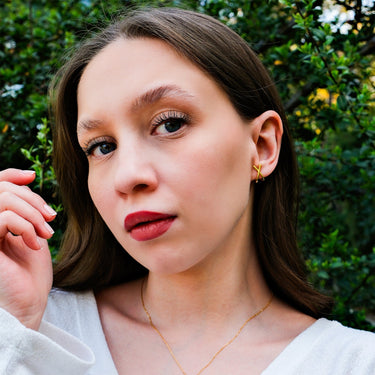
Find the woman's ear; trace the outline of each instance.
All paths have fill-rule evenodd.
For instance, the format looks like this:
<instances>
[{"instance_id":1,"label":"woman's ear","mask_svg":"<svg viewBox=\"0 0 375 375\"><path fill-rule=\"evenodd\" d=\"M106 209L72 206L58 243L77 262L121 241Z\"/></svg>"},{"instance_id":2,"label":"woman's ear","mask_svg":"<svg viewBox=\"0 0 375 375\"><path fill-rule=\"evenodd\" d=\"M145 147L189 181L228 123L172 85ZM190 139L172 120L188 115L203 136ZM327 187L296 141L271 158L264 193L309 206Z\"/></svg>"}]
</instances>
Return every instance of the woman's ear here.
<instances>
[{"instance_id":1,"label":"woman's ear","mask_svg":"<svg viewBox=\"0 0 375 375\"><path fill-rule=\"evenodd\" d=\"M283 123L278 113L272 110L270 110L263 113L252 121L250 125L251 129L251 134L253 145L255 145L256 152L253 159L251 169L252 169L251 178L253 180L257 180L270 175L276 167L280 153L283 130Z\"/></svg>"}]
</instances>

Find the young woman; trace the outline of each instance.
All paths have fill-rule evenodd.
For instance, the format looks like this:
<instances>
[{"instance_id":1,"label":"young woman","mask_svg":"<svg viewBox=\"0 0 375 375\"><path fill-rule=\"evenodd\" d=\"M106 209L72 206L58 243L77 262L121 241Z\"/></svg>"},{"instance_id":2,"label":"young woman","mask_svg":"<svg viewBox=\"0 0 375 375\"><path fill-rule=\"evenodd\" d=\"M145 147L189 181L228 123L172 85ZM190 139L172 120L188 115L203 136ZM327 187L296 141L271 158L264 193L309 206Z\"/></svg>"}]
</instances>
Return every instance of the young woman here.
<instances>
[{"instance_id":1,"label":"young woman","mask_svg":"<svg viewBox=\"0 0 375 375\"><path fill-rule=\"evenodd\" d=\"M53 234L48 222L56 216L42 199L27 187L34 177L33 172L10 169L0 173L0 374L205 374L375 374L374 334L350 329L325 319L330 309L330 300L313 290L306 281L302 259L295 240L296 203L298 179L294 153L285 117L275 88L263 66L245 42L227 27L207 16L183 10L164 8L135 11L83 44L60 72L53 89L54 115L54 156L56 172L68 220L66 232L53 278L55 287L51 292L52 271L47 241Z\"/></svg>"}]
</instances>

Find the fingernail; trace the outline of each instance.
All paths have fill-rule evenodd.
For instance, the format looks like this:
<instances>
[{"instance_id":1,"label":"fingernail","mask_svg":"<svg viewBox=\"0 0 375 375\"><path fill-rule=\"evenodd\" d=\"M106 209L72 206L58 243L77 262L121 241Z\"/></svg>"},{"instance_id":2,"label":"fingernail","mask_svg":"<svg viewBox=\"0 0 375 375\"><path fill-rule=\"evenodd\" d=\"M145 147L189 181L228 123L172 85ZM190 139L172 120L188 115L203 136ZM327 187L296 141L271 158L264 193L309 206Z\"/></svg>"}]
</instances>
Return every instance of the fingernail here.
<instances>
[{"instance_id":1,"label":"fingernail","mask_svg":"<svg viewBox=\"0 0 375 375\"><path fill-rule=\"evenodd\" d=\"M46 212L50 215L54 216L57 215L56 211L46 204L45 206L44 204L44 208Z\"/></svg>"},{"instance_id":2,"label":"fingernail","mask_svg":"<svg viewBox=\"0 0 375 375\"><path fill-rule=\"evenodd\" d=\"M50 233L50 234L54 234L54 231L50 225L46 222L44 224L46 228Z\"/></svg>"},{"instance_id":3,"label":"fingernail","mask_svg":"<svg viewBox=\"0 0 375 375\"><path fill-rule=\"evenodd\" d=\"M35 174L35 171L31 170L21 170L21 173L25 175L30 176Z\"/></svg>"}]
</instances>

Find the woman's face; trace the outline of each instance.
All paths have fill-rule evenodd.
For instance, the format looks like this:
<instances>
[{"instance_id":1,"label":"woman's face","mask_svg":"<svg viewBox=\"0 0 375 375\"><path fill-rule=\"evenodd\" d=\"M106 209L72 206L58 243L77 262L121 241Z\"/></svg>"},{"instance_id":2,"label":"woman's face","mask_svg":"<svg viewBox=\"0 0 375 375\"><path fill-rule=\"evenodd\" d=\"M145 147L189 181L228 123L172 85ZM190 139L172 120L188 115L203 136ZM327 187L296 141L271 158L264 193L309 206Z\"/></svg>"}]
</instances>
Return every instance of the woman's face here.
<instances>
[{"instance_id":1,"label":"woman's face","mask_svg":"<svg viewBox=\"0 0 375 375\"><path fill-rule=\"evenodd\" d=\"M78 121L77 132L80 145L87 154L89 166L88 186L93 201L104 220L121 245L139 262L153 272L166 273L182 272L200 265L219 254L229 254L240 247L248 252L251 210L249 197L252 165L255 159L256 150L252 137L252 126L241 119L225 94L210 77L163 42L152 39L120 39L110 44L90 62L83 73L78 89Z\"/></svg>"}]
</instances>

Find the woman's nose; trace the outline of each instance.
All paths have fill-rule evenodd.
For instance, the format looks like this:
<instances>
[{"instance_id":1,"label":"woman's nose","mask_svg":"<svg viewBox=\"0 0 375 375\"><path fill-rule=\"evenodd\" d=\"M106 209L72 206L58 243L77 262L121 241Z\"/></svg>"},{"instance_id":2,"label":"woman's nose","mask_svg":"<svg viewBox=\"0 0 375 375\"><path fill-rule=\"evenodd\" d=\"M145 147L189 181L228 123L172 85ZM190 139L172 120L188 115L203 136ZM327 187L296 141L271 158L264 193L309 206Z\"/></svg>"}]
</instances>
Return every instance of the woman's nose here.
<instances>
[{"instance_id":1,"label":"woman's nose","mask_svg":"<svg viewBox=\"0 0 375 375\"><path fill-rule=\"evenodd\" d=\"M157 171L155 169L151 153L146 150L139 147L132 147L132 149L127 148L126 151L118 150L115 170L115 175L114 182L115 188L119 193L129 195L141 192L154 191L158 185Z\"/></svg>"}]
</instances>

